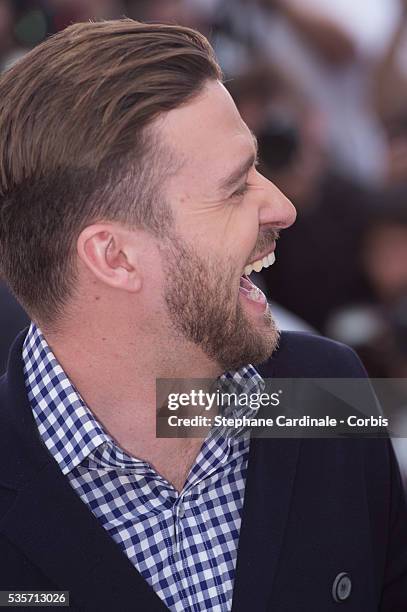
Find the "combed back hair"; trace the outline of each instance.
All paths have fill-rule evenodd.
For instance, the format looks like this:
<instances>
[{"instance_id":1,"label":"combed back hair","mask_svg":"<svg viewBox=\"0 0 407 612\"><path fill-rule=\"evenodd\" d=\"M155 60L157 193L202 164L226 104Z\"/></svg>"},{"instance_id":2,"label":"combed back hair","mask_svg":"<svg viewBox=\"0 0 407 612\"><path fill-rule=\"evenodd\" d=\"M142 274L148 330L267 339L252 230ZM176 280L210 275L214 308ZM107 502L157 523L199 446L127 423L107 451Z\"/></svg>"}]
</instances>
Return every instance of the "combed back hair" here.
<instances>
[{"instance_id":1,"label":"combed back hair","mask_svg":"<svg viewBox=\"0 0 407 612\"><path fill-rule=\"evenodd\" d=\"M100 220L117 221L149 230L158 236L164 235L171 224L172 218L162 185L173 164L170 148L162 143L153 122L159 115L186 103L199 94L208 79L221 79L221 72L207 39L195 30L180 26L142 23L127 19L114 21L78 23L51 37L30 52L0 77L0 272L18 299L34 319L52 324L60 317L69 298L74 295L77 275L76 241L80 233L87 225Z\"/></svg>"}]
</instances>

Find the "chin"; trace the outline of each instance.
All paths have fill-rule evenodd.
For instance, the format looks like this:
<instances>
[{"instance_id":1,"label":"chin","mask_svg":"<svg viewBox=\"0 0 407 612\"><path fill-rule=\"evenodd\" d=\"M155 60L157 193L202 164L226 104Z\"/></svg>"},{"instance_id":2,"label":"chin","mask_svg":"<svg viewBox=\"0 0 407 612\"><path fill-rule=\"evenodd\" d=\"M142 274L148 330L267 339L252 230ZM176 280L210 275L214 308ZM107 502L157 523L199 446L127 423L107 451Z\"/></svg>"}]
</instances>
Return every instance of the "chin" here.
<instances>
[{"instance_id":1,"label":"chin","mask_svg":"<svg viewBox=\"0 0 407 612\"><path fill-rule=\"evenodd\" d=\"M267 361L278 347L280 333L269 308L264 311L261 321L257 316L254 321L242 308L238 317L239 322L236 328L236 333L231 340L224 354L219 355L218 361L224 370L237 370L248 364L257 365Z\"/></svg>"}]
</instances>

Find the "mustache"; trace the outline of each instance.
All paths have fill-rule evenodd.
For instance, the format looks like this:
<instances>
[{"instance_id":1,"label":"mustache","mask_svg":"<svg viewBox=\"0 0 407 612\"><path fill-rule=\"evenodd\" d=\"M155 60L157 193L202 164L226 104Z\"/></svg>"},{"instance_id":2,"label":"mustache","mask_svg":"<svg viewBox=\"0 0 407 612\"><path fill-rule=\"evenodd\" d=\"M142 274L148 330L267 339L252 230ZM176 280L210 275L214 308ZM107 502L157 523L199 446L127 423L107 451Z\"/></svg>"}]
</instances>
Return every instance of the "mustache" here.
<instances>
[{"instance_id":1,"label":"mustache","mask_svg":"<svg viewBox=\"0 0 407 612\"><path fill-rule=\"evenodd\" d=\"M275 243L278 239L280 235L280 231L277 229L271 228L260 232L257 242L248 259L248 261L254 260L256 255L272 249Z\"/></svg>"}]
</instances>

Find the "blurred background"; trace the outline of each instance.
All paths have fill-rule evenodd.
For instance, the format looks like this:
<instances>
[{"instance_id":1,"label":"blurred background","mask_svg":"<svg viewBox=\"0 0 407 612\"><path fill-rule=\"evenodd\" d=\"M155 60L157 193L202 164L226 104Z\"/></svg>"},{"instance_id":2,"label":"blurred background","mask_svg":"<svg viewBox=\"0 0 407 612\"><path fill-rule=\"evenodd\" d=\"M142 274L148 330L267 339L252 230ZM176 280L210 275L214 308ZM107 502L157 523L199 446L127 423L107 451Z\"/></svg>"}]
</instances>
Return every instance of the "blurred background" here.
<instances>
[{"instance_id":1,"label":"blurred background","mask_svg":"<svg viewBox=\"0 0 407 612\"><path fill-rule=\"evenodd\" d=\"M226 83L245 121L258 136L261 171L290 197L298 210L297 224L282 234L277 247L277 264L261 272L256 280L266 292L282 329L310 330L350 344L360 355L371 377L407 377L407 0L212 0L0 0L0 70L5 69L45 38L76 21L127 16L141 20L179 23L199 29L210 38L224 71ZM8 349L14 335L28 322L26 316L0 280L0 371L4 371Z\"/></svg>"}]
</instances>

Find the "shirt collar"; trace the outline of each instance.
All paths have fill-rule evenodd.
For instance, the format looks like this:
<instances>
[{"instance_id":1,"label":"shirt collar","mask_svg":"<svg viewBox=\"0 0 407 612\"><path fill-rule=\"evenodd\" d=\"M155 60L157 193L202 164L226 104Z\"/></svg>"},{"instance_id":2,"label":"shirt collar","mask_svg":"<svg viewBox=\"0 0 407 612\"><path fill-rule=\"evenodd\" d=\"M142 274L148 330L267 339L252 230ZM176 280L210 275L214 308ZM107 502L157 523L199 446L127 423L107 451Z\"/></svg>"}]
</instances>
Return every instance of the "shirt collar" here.
<instances>
[{"instance_id":1,"label":"shirt collar","mask_svg":"<svg viewBox=\"0 0 407 612\"><path fill-rule=\"evenodd\" d=\"M41 436L47 448L59 465L64 474L69 473L97 449L106 443L117 450L119 455L121 450L89 409L78 391L67 376L53 353L39 327L32 323L24 343L22 356L24 367L25 383L30 404ZM223 392L248 395L259 392L264 389L264 381L255 368L249 364L237 370L224 373L218 378L219 387ZM240 416L249 413L253 416L256 411L247 406L233 406L225 407L224 415Z\"/></svg>"},{"instance_id":2,"label":"shirt collar","mask_svg":"<svg viewBox=\"0 0 407 612\"><path fill-rule=\"evenodd\" d=\"M77 466L96 449L103 444L113 441L91 412L77 390L68 378L46 341L40 329L32 322L24 343L22 355L23 359L25 382L28 398L41 436L47 448L59 465L65 475Z\"/></svg>"}]
</instances>

